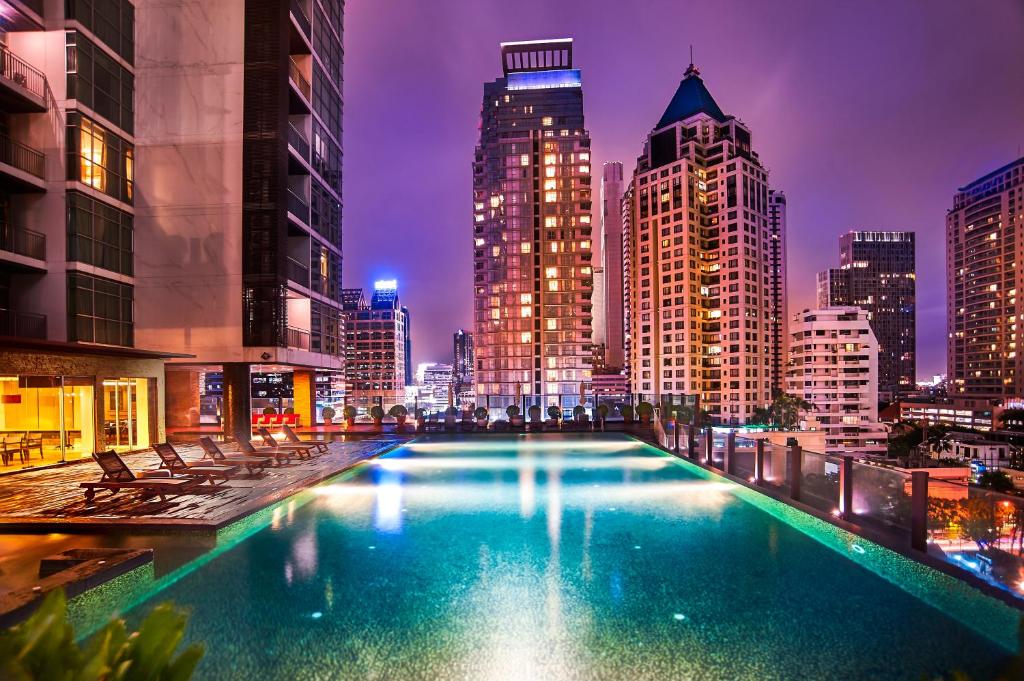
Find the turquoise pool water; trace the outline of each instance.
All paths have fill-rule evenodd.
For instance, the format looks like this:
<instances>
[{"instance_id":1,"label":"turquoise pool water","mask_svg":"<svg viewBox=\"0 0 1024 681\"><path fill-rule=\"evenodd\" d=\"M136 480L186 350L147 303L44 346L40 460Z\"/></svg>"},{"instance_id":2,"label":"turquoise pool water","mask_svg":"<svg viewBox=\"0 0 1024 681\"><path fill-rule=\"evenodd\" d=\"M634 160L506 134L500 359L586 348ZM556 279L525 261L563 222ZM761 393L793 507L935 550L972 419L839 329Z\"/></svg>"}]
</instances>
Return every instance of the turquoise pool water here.
<instances>
[{"instance_id":1,"label":"turquoise pool water","mask_svg":"<svg viewBox=\"0 0 1024 681\"><path fill-rule=\"evenodd\" d=\"M217 550L149 587L128 618L136 620L156 603L170 600L191 611L189 638L207 643L199 678L216 679L690 679L915 679L961 668L977 679L990 678L1009 653L1015 612L956 582L626 437L573 435L560 438L421 439L276 508L224 535Z\"/></svg>"}]
</instances>

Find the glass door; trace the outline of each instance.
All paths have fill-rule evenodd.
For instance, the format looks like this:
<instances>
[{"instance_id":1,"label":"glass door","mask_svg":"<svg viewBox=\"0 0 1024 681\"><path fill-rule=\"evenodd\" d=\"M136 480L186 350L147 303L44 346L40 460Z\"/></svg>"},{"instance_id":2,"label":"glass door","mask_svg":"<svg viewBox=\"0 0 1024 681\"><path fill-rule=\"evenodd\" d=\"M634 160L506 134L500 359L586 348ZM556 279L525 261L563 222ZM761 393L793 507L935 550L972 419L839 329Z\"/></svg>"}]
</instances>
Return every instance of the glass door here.
<instances>
[{"instance_id":1,"label":"glass door","mask_svg":"<svg viewBox=\"0 0 1024 681\"><path fill-rule=\"evenodd\" d=\"M146 448L150 445L149 431L147 379L135 378L119 378L103 380L104 400L104 425L107 447L120 451L129 451Z\"/></svg>"}]
</instances>

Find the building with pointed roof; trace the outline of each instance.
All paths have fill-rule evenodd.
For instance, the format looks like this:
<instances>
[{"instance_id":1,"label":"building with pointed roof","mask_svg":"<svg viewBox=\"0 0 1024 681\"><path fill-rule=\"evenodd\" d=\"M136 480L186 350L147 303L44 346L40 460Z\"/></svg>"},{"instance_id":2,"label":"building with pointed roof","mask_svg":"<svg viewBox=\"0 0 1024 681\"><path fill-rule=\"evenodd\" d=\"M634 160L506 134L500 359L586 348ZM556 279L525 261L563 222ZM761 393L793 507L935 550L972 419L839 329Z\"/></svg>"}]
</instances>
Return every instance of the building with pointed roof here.
<instances>
[{"instance_id":1,"label":"building with pointed roof","mask_svg":"<svg viewBox=\"0 0 1024 681\"><path fill-rule=\"evenodd\" d=\"M691 63L657 124L648 135L626 194L623 243L629 246L624 258L630 380L633 390L653 400L682 395L699 395L702 405L720 424L745 424L756 408L770 403L780 365L779 320L773 313L773 293L784 290L784 267L772 267L773 239L785 223L771 225L768 174L751 145L751 130L733 116L725 114L703 82L698 69Z\"/></svg>"}]
</instances>

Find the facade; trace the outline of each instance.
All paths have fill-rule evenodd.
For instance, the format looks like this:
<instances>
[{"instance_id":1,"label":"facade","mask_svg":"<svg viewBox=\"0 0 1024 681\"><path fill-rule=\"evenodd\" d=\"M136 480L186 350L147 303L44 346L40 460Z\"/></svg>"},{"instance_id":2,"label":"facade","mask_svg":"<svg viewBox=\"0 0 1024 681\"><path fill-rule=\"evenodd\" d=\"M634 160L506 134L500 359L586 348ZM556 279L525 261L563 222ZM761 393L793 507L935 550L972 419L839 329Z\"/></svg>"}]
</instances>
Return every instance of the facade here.
<instances>
[{"instance_id":1,"label":"facade","mask_svg":"<svg viewBox=\"0 0 1024 681\"><path fill-rule=\"evenodd\" d=\"M147 254L136 290L136 334L141 344L192 354L196 359L168 364L168 423L175 427L203 424L219 424L228 435L248 431L252 416L268 407L293 410L302 426L318 423L323 406L336 406L343 392L341 333L341 149L343 0L224 0L210 13L189 0L137 0L137 42L146 46L146 58L136 70L136 149L139 166L147 168L147 181L136 202L136 247Z\"/></svg>"},{"instance_id":2,"label":"facade","mask_svg":"<svg viewBox=\"0 0 1024 681\"><path fill-rule=\"evenodd\" d=\"M459 328L453 335L453 374L457 383L464 387L472 387L475 381L475 359L472 333Z\"/></svg>"},{"instance_id":3,"label":"facade","mask_svg":"<svg viewBox=\"0 0 1024 681\"><path fill-rule=\"evenodd\" d=\"M1024 298L1016 294L1024 288L1024 259L1021 255L1022 241L1015 232L1024 220L1024 159L1023 157L960 188L946 217L947 275L947 360L949 395L994 400L1016 399L1024 396L1024 356L1017 351L1017 322L1024 314Z\"/></svg>"},{"instance_id":4,"label":"facade","mask_svg":"<svg viewBox=\"0 0 1024 681\"><path fill-rule=\"evenodd\" d=\"M878 367L877 342L871 329L867 312L855 307L834 307L815 310L805 310L795 315L790 325L789 361L786 391L809 402L813 407L807 416L807 428L825 431L825 454L885 455L887 451L887 433L878 420Z\"/></svg>"},{"instance_id":5,"label":"facade","mask_svg":"<svg viewBox=\"0 0 1024 681\"><path fill-rule=\"evenodd\" d=\"M518 392L556 402L559 395L579 395L579 385L590 381L591 371L593 261L591 223L592 205L590 139L584 125L581 72L573 68L571 39L501 44L503 76L484 85L479 143L474 159L474 332L477 396L491 395L491 407L510 405Z\"/></svg>"},{"instance_id":6,"label":"facade","mask_svg":"<svg viewBox=\"0 0 1024 681\"><path fill-rule=\"evenodd\" d=\"M345 289L343 297L344 303L346 385L346 403L357 408L368 409L374 405L380 405L387 411L392 405L405 403L406 376L412 372L407 367L410 360L406 354L408 327L408 310L400 305L396 282L389 280L375 282L371 299L367 301L362 289Z\"/></svg>"},{"instance_id":7,"label":"facade","mask_svg":"<svg viewBox=\"0 0 1024 681\"><path fill-rule=\"evenodd\" d=\"M914 233L905 231L852 231L840 237L840 267L819 273L817 283L818 307L855 306L867 311L872 329L879 343L879 391L886 398L916 390L916 297L915 242Z\"/></svg>"},{"instance_id":8,"label":"facade","mask_svg":"<svg viewBox=\"0 0 1024 681\"><path fill-rule=\"evenodd\" d=\"M957 398L940 400L936 399L918 399L908 398L898 400L898 420L920 423L938 424L968 428L984 431L991 430L996 425L994 421L995 411L991 405L982 400L973 401Z\"/></svg>"},{"instance_id":9,"label":"facade","mask_svg":"<svg viewBox=\"0 0 1024 681\"><path fill-rule=\"evenodd\" d=\"M620 373L603 373L599 374L595 374L592 380L593 392L596 404L607 401L623 400L629 393L626 376Z\"/></svg>"},{"instance_id":10,"label":"facade","mask_svg":"<svg viewBox=\"0 0 1024 681\"><path fill-rule=\"evenodd\" d=\"M966 462L973 463L972 471L979 474L987 470L996 470L1009 467L1011 460L1012 446L1006 442L988 440L984 436L970 433L951 433L946 437L950 442L950 452L944 455Z\"/></svg>"},{"instance_id":11,"label":"facade","mask_svg":"<svg viewBox=\"0 0 1024 681\"><path fill-rule=\"evenodd\" d=\"M98 450L144 448L163 438L163 360L171 355L148 350L137 332L137 279L147 256L135 241L138 200L136 169L137 96L135 46L136 8L126 0L9 1L0 12L0 402L0 471L83 458Z\"/></svg>"},{"instance_id":12,"label":"facade","mask_svg":"<svg viewBox=\"0 0 1024 681\"><path fill-rule=\"evenodd\" d=\"M600 245L603 294L594 307L600 304L602 324L597 323L597 312L595 312L595 337L599 328L604 335L599 341L605 344L606 349L604 354L606 365L618 371L625 365L623 271L622 263L623 243L623 225L622 204L624 188L623 167L620 162L608 162L603 165L601 192L601 224Z\"/></svg>"},{"instance_id":13,"label":"facade","mask_svg":"<svg viewBox=\"0 0 1024 681\"><path fill-rule=\"evenodd\" d=\"M755 408L769 404L772 398L772 325L768 175L751 145L751 131L735 117L723 113L691 63L663 115L648 136L634 172L628 224L630 252L624 263L629 284L630 379L632 391L655 397L692 393L700 396L701 404L719 423L744 424Z\"/></svg>"},{"instance_id":14,"label":"facade","mask_svg":"<svg viewBox=\"0 0 1024 681\"><path fill-rule=\"evenodd\" d=\"M786 246L787 214L787 200L783 191L769 190L768 201L770 318L771 362L771 387L773 395L784 389L785 379L785 371L788 359L788 327L789 319L787 285Z\"/></svg>"}]
</instances>

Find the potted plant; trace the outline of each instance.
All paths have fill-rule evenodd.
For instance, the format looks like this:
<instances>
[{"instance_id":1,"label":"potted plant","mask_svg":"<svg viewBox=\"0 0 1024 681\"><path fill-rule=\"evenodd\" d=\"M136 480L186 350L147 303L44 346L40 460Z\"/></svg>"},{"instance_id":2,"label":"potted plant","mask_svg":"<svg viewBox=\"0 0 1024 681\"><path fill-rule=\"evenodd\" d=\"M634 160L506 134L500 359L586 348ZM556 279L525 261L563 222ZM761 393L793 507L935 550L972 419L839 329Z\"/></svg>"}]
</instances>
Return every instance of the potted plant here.
<instances>
[{"instance_id":1,"label":"potted plant","mask_svg":"<svg viewBox=\"0 0 1024 681\"><path fill-rule=\"evenodd\" d=\"M550 405L547 410L548 417L557 424L562 414L562 411L560 407L556 405Z\"/></svg>"},{"instance_id":2,"label":"potted plant","mask_svg":"<svg viewBox=\"0 0 1024 681\"><path fill-rule=\"evenodd\" d=\"M488 420L488 410L483 407L479 407L475 410L474 415L476 419L477 426L481 428L486 428Z\"/></svg>"},{"instance_id":3,"label":"potted plant","mask_svg":"<svg viewBox=\"0 0 1024 681\"><path fill-rule=\"evenodd\" d=\"M650 403L645 401L639 403L637 407L636 412L642 423L650 423L652 419L654 411L654 406Z\"/></svg>"},{"instance_id":4,"label":"potted plant","mask_svg":"<svg viewBox=\"0 0 1024 681\"><path fill-rule=\"evenodd\" d=\"M624 422L628 424L633 422L634 418L634 410L630 405L626 404L621 406L620 413L622 417Z\"/></svg>"},{"instance_id":5,"label":"potted plant","mask_svg":"<svg viewBox=\"0 0 1024 681\"><path fill-rule=\"evenodd\" d=\"M277 413L277 409L271 406L267 406L261 411L265 415L276 415Z\"/></svg>"},{"instance_id":6,"label":"potted plant","mask_svg":"<svg viewBox=\"0 0 1024 681\"><path fill-rule=\"evenodd\" d=\"M506 413L512 426L515 427L520 427L524 424L524 420L520 415L520 407L516 405L511 405L506 409Z\"/></svg>"},{"instance_id":7,"label":"potted plant","mask_svg":"<svg viewBox=\"0 0 1024 681\"><path fill-rule=\"evenodd\" d=\"M343 406L343 417L345 421L346 426L350 428L354 426L357 411L355 407L349 405Z\"/></svg>"},{"instance_id":8,"label":"potted plant","mask_svg":"<svg viewBox=\"0 0 1024 681\"><path fill-rule=\"evenodd\" d=\"M333 407L328 406L323 408L321 414L325 425L332 425L336 413Z\"/></svg>"},{"instance_id":9,"label":"potted plant","mask_svg":"<svg viewBox=\"0 0 1024 681\"><path fill-rule=\"evenodd\" d=\"M375 405L370 409L369 413L373 421L375 428L381 428L384 415L384 411L380 405Z\"/></svg>"},{"instance_id":10,"label":"potted plant","mask_svg":"<svg viewBox=\"0 0 1024 681\"><path fill-rule=\"evenodd\" d=\"M596 412L597 418L603 425L606 419L609 412L609 407L605 404L601 404L596 407Z\"/></svg>"},{"instance_id":11,"label":"potted plant","mask_svg":"<svg viewBox=\"0 0 1024 681\"><path fill-rule=\"evenodd\" d=\"M389 409L388 414L396 419L397 425L400 428L404 426L408 415L408 410L403 404L396 404Z\"/></svg>"},{"instance_id":12,"label":"potted plant","mask_svg":"<svg viewBox=\"0 0 1024 681\"><path fill-rule=\"evenodd\" d=\"M584 417L586 416L586 411L584 405L576 405L573 409L573 416L575 421L580 422L584 421Z\"/></svg>"}]
</instances>

